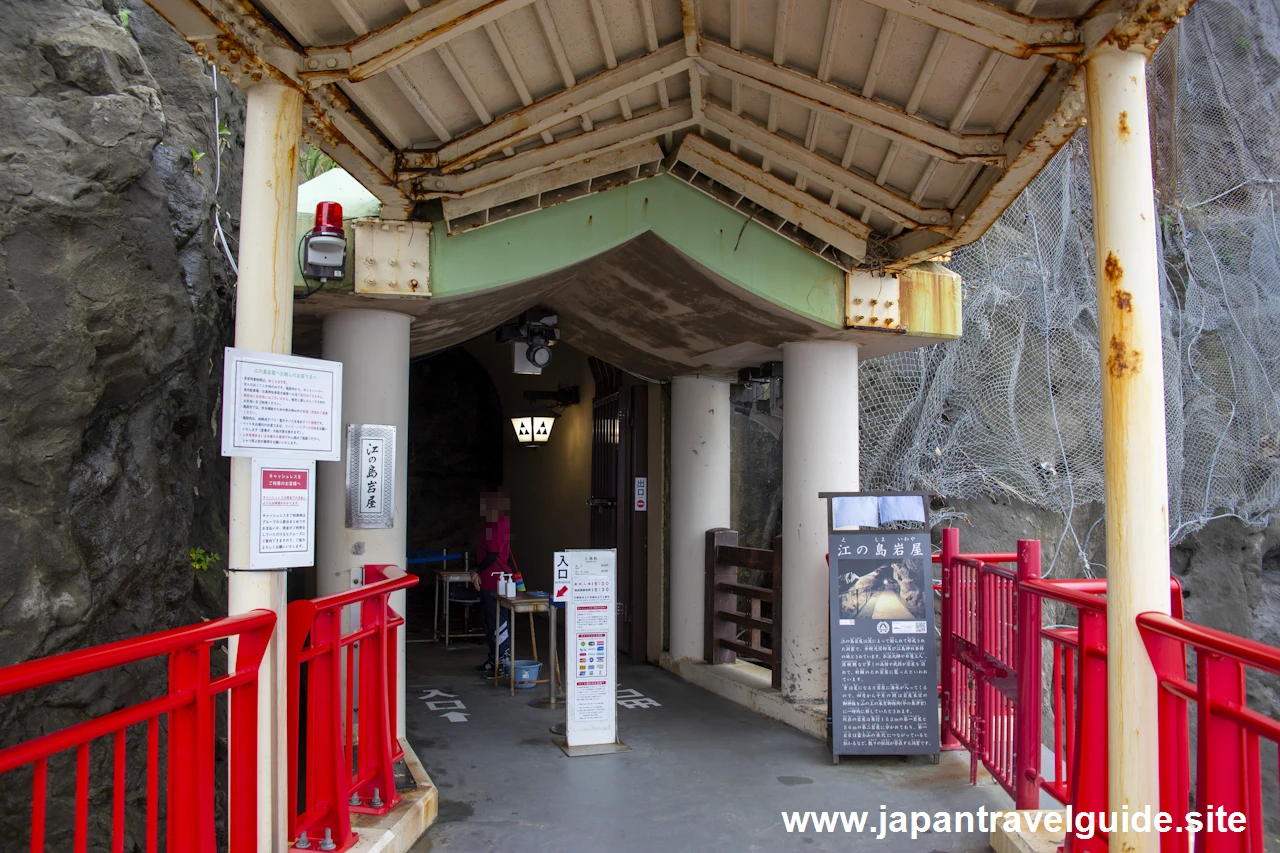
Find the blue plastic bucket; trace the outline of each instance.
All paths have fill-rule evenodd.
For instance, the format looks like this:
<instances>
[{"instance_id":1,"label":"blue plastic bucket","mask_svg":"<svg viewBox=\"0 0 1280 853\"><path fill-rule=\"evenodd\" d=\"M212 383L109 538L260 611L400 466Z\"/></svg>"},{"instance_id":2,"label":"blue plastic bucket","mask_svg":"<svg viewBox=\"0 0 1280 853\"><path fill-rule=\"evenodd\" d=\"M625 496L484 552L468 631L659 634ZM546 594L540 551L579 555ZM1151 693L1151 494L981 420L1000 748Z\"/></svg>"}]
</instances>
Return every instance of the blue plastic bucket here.
<instances>
[{"instance_id":1,"label":"blue plastic bucket","mask_svg":"<svg viewBox=\"0 0 1280 853\"><path fill-rule=\"evenodd\" d=\"M533 688L539 676L542 664L538 661L532 660L518 660L511 663L514 669L515 685L516 689L524 689Z\"/></svg>"}]
</instances>

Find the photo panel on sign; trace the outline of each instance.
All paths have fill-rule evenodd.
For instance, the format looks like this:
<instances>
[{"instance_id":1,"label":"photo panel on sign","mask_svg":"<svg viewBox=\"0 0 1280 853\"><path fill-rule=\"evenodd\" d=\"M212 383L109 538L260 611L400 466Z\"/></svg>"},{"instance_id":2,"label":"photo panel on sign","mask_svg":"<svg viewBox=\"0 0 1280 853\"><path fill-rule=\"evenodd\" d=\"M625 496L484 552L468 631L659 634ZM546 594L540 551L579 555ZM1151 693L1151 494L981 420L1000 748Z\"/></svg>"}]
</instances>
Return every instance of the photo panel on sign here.
<instances>
[{"instance_id":1,"label":"photo panel on sign","mask_svg":"<svg viewBox=\"0 0 1280 853\"><path fill-rule=\"evenodd\" d=\"M927 518L923 495L887 495L878 497L878 513L880 526L884 526L898 522L916 522L923 525Z\"/></svg>"},{"instance_id":2,"label":"photo panel on sign","mask_svg":"<svg viewBox=\"0 0 1280 853\"><path fill-rule=\"evenodd\" d=\"M860 529L866 527L876 527L879 523L879 499L874 496L837 496L832 498L832 513L833 529L839 531Z\"/></svg>"}]
</instances>

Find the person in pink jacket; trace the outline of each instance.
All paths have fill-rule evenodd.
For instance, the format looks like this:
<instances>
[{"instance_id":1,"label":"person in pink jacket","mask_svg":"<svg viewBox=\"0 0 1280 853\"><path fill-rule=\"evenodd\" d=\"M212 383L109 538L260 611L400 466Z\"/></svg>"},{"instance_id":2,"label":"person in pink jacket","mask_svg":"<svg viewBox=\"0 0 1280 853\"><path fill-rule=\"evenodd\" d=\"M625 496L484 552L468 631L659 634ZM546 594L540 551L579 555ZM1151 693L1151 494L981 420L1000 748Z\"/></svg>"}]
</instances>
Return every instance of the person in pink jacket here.
<instances>
[{"instance_id":1,"label":"person in pink jacket","mask_svg":"<svg viewBox=\"0 0 1280 853\"><path fill-rule=\"evenodd\" d=\"M496 596L499 590L499 578L501 574L512 572L510 537L509 499L502 493L482 493L480 500L480 513L484 521L483 533L477 549L475 567L472 573L472 582L481 595L481 611L485 629L488 658L486 662L475 669L490 676L496 665L505 671L509 664L510 652L510 636L508 619L505 612L499 623L495 613Z\"/></svg>"}]
</instances>

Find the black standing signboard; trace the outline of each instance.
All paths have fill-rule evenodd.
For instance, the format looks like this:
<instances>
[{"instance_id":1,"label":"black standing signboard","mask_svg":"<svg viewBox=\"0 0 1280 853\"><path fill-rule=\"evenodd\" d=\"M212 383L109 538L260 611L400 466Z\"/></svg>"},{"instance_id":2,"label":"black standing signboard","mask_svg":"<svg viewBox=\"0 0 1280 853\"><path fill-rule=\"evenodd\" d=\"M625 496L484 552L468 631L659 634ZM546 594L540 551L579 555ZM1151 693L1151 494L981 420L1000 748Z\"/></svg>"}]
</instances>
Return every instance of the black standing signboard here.
<instances>
[{"instance_id":1,"label":"black standing signboard","mask_svg":"<svg viewBox=\"0 0 1280 853\"><path fill-rule=\"evenodd\" d=\"M937 754L940 746L930 537L927 526L927 494L826 493L829 513L830 613L830 689L833 761L844 755L876 755Z\"/></svg>"}]
</instances>

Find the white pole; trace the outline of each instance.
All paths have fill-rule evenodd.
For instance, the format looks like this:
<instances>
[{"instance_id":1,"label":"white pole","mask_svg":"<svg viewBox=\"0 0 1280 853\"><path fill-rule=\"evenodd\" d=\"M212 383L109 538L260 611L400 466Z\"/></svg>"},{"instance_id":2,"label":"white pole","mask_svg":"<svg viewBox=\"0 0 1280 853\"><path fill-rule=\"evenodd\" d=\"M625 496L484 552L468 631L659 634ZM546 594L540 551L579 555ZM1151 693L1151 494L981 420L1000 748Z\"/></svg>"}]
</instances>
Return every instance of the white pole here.
<instances>
[{"instance_id":1,"label":"white pole","mask_svg":"<svg viewBox=\"0 0 1280 853\"><path fill-rule=\"evenodd\" d=\"M824 491L853 491L859 489L858 378L858 349L855 343L840 341L789 343L784 349L783 402L783 517L781 639L782 693L793 702L824 703L828 693L828 623L827 514L825 501L817 496Z\"/></svg>"},{"instance_id":2,"label":"white pole","mask_svg":"<svg viewBox=\"0 0 1280 853\"><path fill-rule=\"evenodd\" d=\"M1143 611L1169 612L1168 491L1156 229L1145 73L1146 56L1105 45L1085 63L1095 222L1103 414L1107 551L1109 762L1110 808L1119 813L1126 804L1131 813L1149 805L1154 813L1159 807L1157 680L1136 625L1136 616ZM1140 853L1159 849L1159 834L1116 831L1110 834L1110 850Z\"/></svg>"},{"instance_id":3,"label":"white pole","mask_svg":"<svg viewBox=\"0 0 1280 853\"><path fill-rule=\"evenodd\" d=\"M302 96L299 90L277 83L263 82L248 89L236 303L235 346L246 349L286 354L292 351L293 285L297 163L302 123ZM287 847L286 831L287 785L285 643L285 575L283 571L248 571L250 543L250 458L232 458L231 471L228 554L228 612L234 615L261 608L277 612L277 625L261 665L259 679L258 778L258 850L283 852Z\"/></svg>"},{"instance_id":4,"label":"white pole","mask_svg":"<svg viewBox=\"0 0 1280 853\"><path fill-rule=\"evenodd\" d=\"M708 529L730 526L730 423L729 382L722 378L703 376L677 376L672 381L670 517L670 654L673 659L703 659L705 642L705 534Z\"/></svg>"},{"instance_id":5,"label":"white pole","mask_svg":"<svg viewBox=\"0 0 1280 853\"><path fill-rule=\"evenodd\" d=\"M319 462L317 468L317 595L323 595L350 589L350 568L367 564L393 564L406 571L408 414L409 388L410 317L396 312L367 309L331 311L323 320L322 357L343 363L343 388L344 454L341 462ZM392 425L396 427L394 466L394 527L387 528L348 529L345 525L346 493L345 423ZM398 634L398 686L397 735L405 736L405 628ZM399 615L405 615L405 591L391 594L390 605Z\"/></svg>"}]
</instances>

